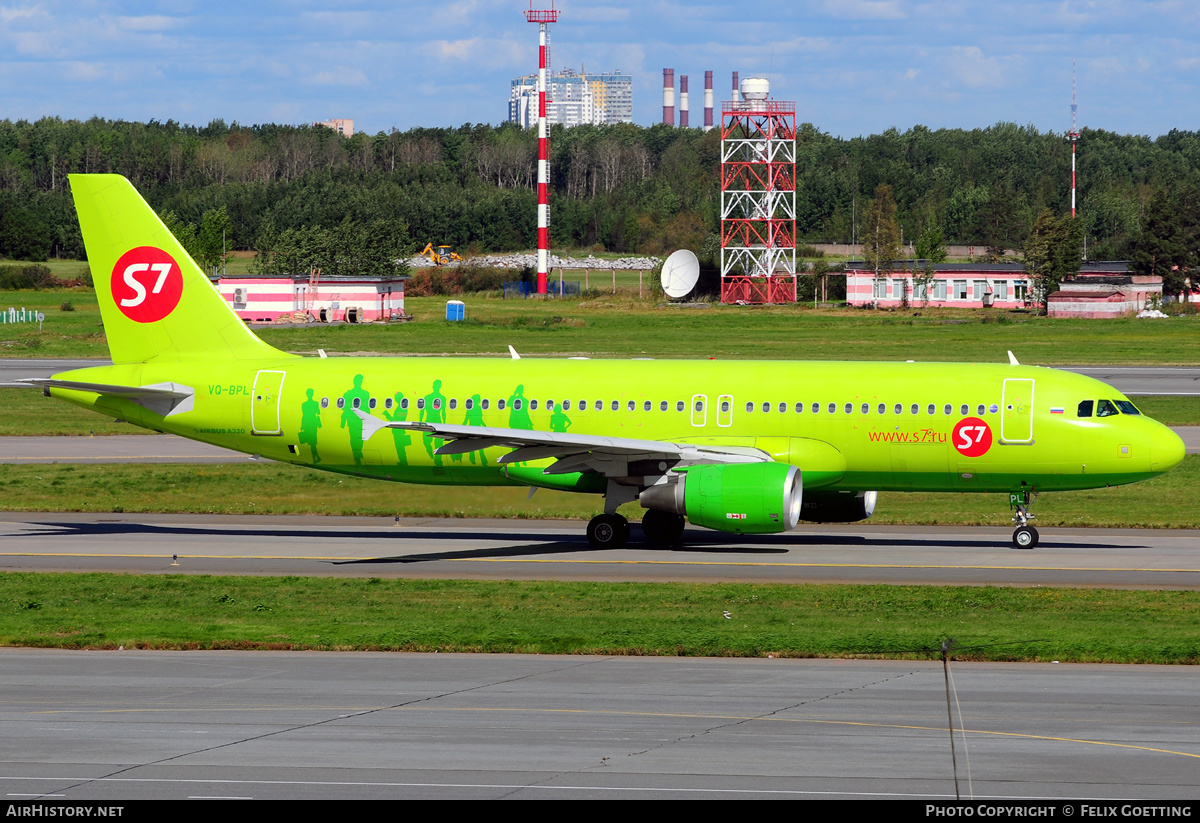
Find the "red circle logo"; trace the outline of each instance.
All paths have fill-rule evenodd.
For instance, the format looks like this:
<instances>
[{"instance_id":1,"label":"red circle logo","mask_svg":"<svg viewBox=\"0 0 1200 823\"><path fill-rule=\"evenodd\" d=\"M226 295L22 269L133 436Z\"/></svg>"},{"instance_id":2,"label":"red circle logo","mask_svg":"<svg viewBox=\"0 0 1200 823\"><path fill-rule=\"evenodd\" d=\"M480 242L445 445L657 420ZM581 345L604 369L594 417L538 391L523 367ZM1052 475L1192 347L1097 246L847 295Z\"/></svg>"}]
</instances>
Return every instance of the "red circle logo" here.
<instances>
[{"instance_id":1,"label":"red circle logo","mask_svg":"<svg viewBox=\"0 0 1200 823\"><path fill-rule=\"evenodd\" d=\"M952 433L953 446L963 455L967 457L978 457L983 455L989 450L993 440L991 429L987 422L977 417L968 417L959 421L955 426Z\"/></svg>"},{"instance_id":2,"label":"red circle logo","mask_svg":"<svg viewBox=\"0 0 1200 823\"><path fill-rule=\"evenodd\" d=\"M143 246L129 250L117 262L112 272L111 289L114 300L122 313L135 322L144 323L156 322L168 316L178 304L182 295L183 281L182 274L179 266L171 255L159 248Z\"/></svg>"}]
</instances>

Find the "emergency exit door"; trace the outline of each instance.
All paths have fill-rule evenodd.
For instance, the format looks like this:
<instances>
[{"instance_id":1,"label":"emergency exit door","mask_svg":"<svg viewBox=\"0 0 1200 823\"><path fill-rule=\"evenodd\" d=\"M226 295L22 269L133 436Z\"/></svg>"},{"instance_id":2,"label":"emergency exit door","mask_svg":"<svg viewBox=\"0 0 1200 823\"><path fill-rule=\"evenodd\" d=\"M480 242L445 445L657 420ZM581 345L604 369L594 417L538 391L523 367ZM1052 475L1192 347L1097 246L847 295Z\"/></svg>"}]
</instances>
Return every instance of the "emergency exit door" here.
<instances>
[{"instance_id":1,"label":"emergency exit door","mask_svg":"<svg viewBox=\"0 0 1200 823\"><path fill-rule=\"evenodd\" d=\"M1031 379L1005 379L1003 385L1000 440L1006 444L1028 444L1033 442L1033 406L1035 381Z\"/></svg>"}]
</instances>

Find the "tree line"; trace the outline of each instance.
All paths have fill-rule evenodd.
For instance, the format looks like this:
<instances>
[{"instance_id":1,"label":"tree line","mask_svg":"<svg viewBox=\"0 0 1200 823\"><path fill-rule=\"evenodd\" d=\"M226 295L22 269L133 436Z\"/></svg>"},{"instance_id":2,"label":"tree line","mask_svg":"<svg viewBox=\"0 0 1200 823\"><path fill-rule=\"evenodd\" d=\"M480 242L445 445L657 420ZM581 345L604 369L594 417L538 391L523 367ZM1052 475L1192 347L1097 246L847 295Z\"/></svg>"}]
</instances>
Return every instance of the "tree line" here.
<instances>
[{"instance_id":1,"label":"tree line","mask_svg":"<svg viewBox=\"0 0 1200 823\"><path fill-rule=\"evenodd\" d=\"M509 124L414 129L343 137L326 127L228 124L218 119L203 127L176 123L46 119L0 123L0 254L17 260L84 255L65 176L77 172L119 173L128 177L160 214L171 214L176 229L202 236L221 212L228 248L261 249L297 239L296 232L357 232L372 239L387 231L390 247L415 250L427 242L483 251L509 251L536 246L536 134ZM797 236L808 241L862 242L877 187L890 186L901 245L906 247L935 228L947 243L1023 249L1043 212L1059 220L1069 212L1070 145L1063 135L1002 122L981 130L915 128L843 140L802 123L797 135ZM657 254L677 248L711 249L720 224L720 131L624 124L551 130L552 244L557 247ZM1136 259L1148 253L1154 266L1178 273L1181 265L1195 269L1200 232L1178 213L1200 199L1200 133L1177 131L1155 138L1084 129L1079 140L1079 228L1090 259Z\"/></svg>"}]
</instances>

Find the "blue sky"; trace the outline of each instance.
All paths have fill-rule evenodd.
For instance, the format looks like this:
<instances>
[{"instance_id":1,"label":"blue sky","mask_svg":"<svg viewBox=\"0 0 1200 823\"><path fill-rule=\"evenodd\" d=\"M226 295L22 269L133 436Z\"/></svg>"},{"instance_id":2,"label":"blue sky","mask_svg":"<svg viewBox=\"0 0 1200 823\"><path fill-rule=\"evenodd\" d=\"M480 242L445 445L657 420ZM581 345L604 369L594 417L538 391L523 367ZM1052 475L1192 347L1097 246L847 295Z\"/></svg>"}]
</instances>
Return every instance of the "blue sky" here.
<instances>
[{"instance_id":1,"label":"blue sky","mask_svg":"<svg viewBox=\"0 0 1200 823\"><path fill-rule=\"evenodd\" d=\"M959 2L892 0L793 0L789 2L658 2L654 0L559 0L560 22L552 27L554 68L618 69L634 75L634 121L646 125L660 120L662 68L690 75L692 124L701 122L703 72L714 70L718 101L728 98L731 71L771 78L773 97L797 101L798 119L845 137L916 125L971 128L1009 121L1063 133L1069 128L1072 60L1078 63L1079 125L1139 134L1200 129L1200 4L1175 0L1156 2ZM0 118L100 117L204 124L215 118L251 123L301 123L346 116L367 131L499 122L505 117L509 80L537 69L537 27L524 21L528 0L447 0L443 2L144 2L0 0Z\"/></svg>"}]
</instances>

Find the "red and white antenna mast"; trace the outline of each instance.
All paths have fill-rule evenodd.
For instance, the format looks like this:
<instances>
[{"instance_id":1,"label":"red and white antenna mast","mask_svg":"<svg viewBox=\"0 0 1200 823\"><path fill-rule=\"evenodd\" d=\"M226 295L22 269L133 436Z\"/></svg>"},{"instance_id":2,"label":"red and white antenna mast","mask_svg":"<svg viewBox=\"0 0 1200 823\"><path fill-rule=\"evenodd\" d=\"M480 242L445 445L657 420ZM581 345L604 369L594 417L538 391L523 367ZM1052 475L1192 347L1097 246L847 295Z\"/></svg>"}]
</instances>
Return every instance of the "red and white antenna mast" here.
<instances>
[{"instance_id":1,"label":"red and white antenna mast","mask_svg":"<svg viewBox=\"0 0 1200 823\"><path fill-rule=\"evenodd\" d=\"M1072 125L1068 137L1071 143L1072 155L1071 188L1071 209L1072 217L1076 217L1076 145L1079 135L1077 124L1077 109L1075 64L1073 61L1072 84L1072 96L1071 107Z\"/></svg>"},{"instance_id":2,"label":"red and white antenna mast","mask_svg":"<svg viewBox=\"0 0 1200 823\"><path fill-rule=\"evenodd\" d=\"M538 250L537 293L544 296L547 292L549 244L549 164L547 115L547 75L548 55L547 42L548 24L557 22L558 12L553 7L553 1L549 10L534 10L530 1L530 8L524 13L528 22L539 23L538 121Z\"/></svg>"}]
</instances>

